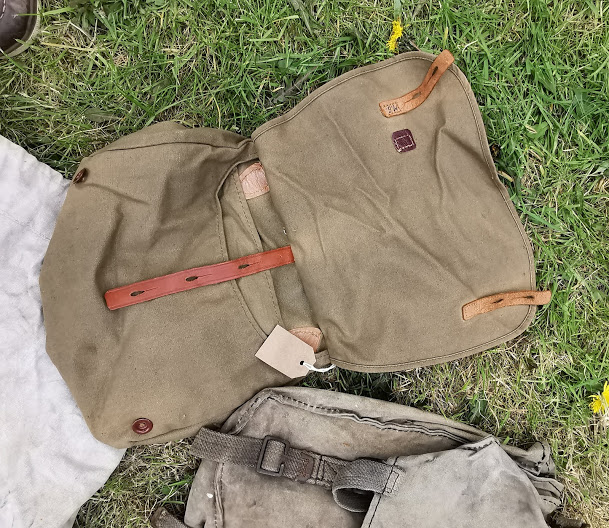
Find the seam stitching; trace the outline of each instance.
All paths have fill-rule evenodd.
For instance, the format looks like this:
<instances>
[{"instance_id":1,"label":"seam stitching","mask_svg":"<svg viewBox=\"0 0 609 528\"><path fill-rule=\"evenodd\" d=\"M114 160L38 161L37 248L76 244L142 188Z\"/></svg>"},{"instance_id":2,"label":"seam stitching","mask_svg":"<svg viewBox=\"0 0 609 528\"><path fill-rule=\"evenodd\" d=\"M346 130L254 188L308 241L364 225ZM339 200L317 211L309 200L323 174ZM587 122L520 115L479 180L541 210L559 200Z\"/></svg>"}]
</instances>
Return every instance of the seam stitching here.
<instances>
[{"instance_id":1,"label":"seam stitching","mask_svg":"<svg viewBox=\"0 0 609 528\"><path fill-rule=\"evenodd\" d=\"M404 134L393 139L394 144L399 153L414 146L414 141L412 141L408 134ZM405 138L409 139L408 140L408 144L402 146L398 145L398 141Z\"/></svg>"},{"instance_id":2,"label":"seam stitching","mask_svg":"<svg viewBox=\"0 0 609 528\"><path fill-rule=\"evenodd\" d=\"M346 73L346 78L342 79L324 90L323 86L318 89L323 91L319 93L312 99L304 104L299 110L289 117L281 119L287 115L277 117L280 121L263 130L257 134L252 134L251 138L254 142L263 134L275 127L291 120L299 114L308 106L315 101L322 95L350 80L364 74L386 68L404 61L420 59L432 63L434 59L418 55L418 51L416 56L399 57L399 60L393 60L389 59L389 63L384 61L374 68L366 68L364 72L359 69L351 70L351 72ZM448 71L451 71L452 65L450 66ZM350 75L349 74L353 72L357 72Z\"/></svg>"},{"instance_id":3,"label":"seam stitching","mask_svg":"<svg viewBox=\"0 0 609 528\"><path fill-rule=\"evenodd\" d=\"M265 250L262 246L262 241L254 224L249 206L247 206L247 210L242 198L242 193L244 193L242 186L242 181L237 171L233 176L233 180L244 218L255 244L261 252ZM269 297L274 311L277 324L281 324L282 322L278 306L275 301L270 280L270 270L263 272L269 292Z\"/></svg>"},{"instance_id":4,"label":"seam stitching","mask_svg":"<svg viewBox=\"0 0 609 528\"><path fill-rule=\"evenodd\" d=\"M244 300L235 280L231 280L230 283L234 293L248 321L253 328L256 334L262 338L261 331L266 339L266 335L253 319L253 316L249 310L244 304ZM228 255L225 251L225 248L222 237L223 228L223 224L221 225L222 208L217 195L216 198L216 215L217 233L219 241L222 260L228 260ZM230 177L230 173L236 168L232 167L221 181L218 187L218 189L223 185L226 179Z\"/></svg>"},{"instance_id":5,"label":"seam stitching","mask_svg":"<svg viewBox=\"0 0 609 528\"><path fill-rule=\"evenodd\" d=\"M239 150L243 148L243 143L253 141L249 138L244 138L245 141L241 141L238 145L234 146L213 144L208 142L196 141L160 141L156 143L149 143L140 145L121 147L112 147L111 144L104 148L92 153L85 159L105 154L111 152L134 150L138 149L155 147L165 145L203 145L218 148L235 150ZM198 130L196 128L186 130ZM218 130L222 131L222 129L213 129Z\"/></svg>"},{"instance_id":6,"label":"seam stitching","mask_svg":"<svg viewBox=\"0 0 609 528\"><path fill-rule=\"evenodd\" d=\"M244 420L248 422L266 401L274 401L282 405L294 405L306 409L317 409L321 411L325 411L331 414L339 414L343 412L341 409L318 405L313 405L284 394L279 394L270 389L265 389L269 392L261 398L256 398L231 429L227 434L234 434L242 430L245 425L239 427ZM416 425L413 426L413 421L409 420L410 423L405 423L400 427L383 427L384 430L393 430L399 432L412 432L429 436L441 436L446 437L461 443L461 445L466 444L472 440L458 434L461 432L468 435L467 431L461 431L450 425L446 425L457 432L441 430L433 430L432 427L441 425L431 423L429 428L423 424L428 422L418 421L419 427L427 431L416 430ZM364 425L377 428L376 424L368 422L358 422Z\"/></svg>"},{"instance_id":7,"label":"seam stitching","mask_svg":"<svg viewBox=\"0 0 609 528\"><path fill-rule=\"evenodd\" d=\"M223 474L224 464L220 464L219 471L219 478L218 482L219 486L219 507L215 507L214 524L215 528L219 527L218 526L218 516L221 515L221 510L223 503L223 496L222 498L223 490L223 480L222 482Z\"/></svg>"},{"instance_id":8,"label":"seam stitching","mask_svg":"<svg viewBox=\"0 0 609 528\"><path fill-rule=\"evenodd\" d=\"M1 215L12 221L16 224L26 229L33 234L42 239L46 241L50 241L50 237L48 237L37 231L31 228L31 226L16 219L4 211L0 209L0 215Z\"/></svg>"},{"instance_id":9,"label":"seam stitching","mask_svg":"<svg viewBox=\"0 0 609 528\"><path fill-rule=\"evenodd\" d=\"M470 441L457 433L453 433L442 429L436 430L428 429L421 420L419 427L427 430L425 431L416 430L417 425L407 424L402 424L402 427L383 427L383 430L393 430L399 432L412 432L429 436L443 436L465 444ZM281 404L286 404L287 400L306 408L313 409L317 409L335 414L339 414L344 411L340 409L317 405L312 405L292 397L284 395L271 393L266 399L274 400ZM377 428L376 424L369 422L358 422L362 424ZM449 425L447 427L455 428ZM433 426L438 424L430 424Z\"/></svg>"},{"instance_id":10,"label":"seam stitching","mask_svg":"<svg viewBox=\"0 0 609 528\"><path fill-rule=\"evenodd\" d=\"M511 200L506 199L505 192L505 188L496 175L496 167L494 171L488 159L488 146L485 150L481 129L484 129L484 125L481 121L480 111L476 112L476 108L471 99L471 88L467 89L459 75L455 74L455 76L461 85L469 103L471 112L475 122L482 152L486 164L490 172L491 178L500 192L506 206L511 215L515 225L521 236L523 247L527 255L529 263L529 270L531 290L534 289L533 276L534 278L534 264L532 250L527 244L526 235L524 232L524 227L516 217L514 208ZM527 318L531 310L531 307L527 313Z\"/></svg>"},{"instance_id":11,"label":"seam stitching","mask_svg":"<svg viewBox=\"0 0 609 528\"><path fill-rule=\"evenodd\" d=\"M455 357L464 354L475 353L477 350L481 351L489 349L483 347L491 347L495 344L500 344L519 334L519 332L523 326L527 325L527 320L531 311L531 306L526 315L522 322L515 329L508 333L485 343L476 345L476 346L446 355L441 355L403 363L375 365L354 363L335 358L329 355L330 359L338 366L347 365L358 367L374 368L379 367L395 367L399 368L426 365L430 364L426 362Z\"/></svg>"}]
</instances>

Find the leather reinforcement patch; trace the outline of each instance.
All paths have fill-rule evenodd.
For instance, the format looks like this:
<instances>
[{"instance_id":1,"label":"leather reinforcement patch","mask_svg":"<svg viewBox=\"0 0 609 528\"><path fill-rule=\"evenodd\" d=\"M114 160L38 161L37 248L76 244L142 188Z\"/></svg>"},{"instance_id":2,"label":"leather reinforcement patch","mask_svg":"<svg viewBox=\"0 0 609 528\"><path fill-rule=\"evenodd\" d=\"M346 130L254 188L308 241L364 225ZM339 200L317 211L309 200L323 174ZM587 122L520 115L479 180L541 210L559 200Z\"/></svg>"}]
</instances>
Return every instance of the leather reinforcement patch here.
<instances>
[{"instance_id":1,"label":"leather reinforcement patch","mask_svg":"<svg viewBox=\"0 0 609 528\"><path fill-rule=\"evenodd\" d=\"M413 137L412 132L408 129L402 129L404 130L395 131L392 135L392 141L397 151L401 153L413 150L417 147Z\"/></svg>"},{"instance_id":2,"label":"leather reinforcement patch","mask_svg":"<svg viewBox=\"0 0 609 528\"><path fill-rule=\"evenodd\" d=\"M292 329L288 331L312 347L315 353L317 353L322 337L322 333L320 329L315 327L302 327L298 328Z\"/></svg>"},{"instance_id":3,"label":"leather reinforcement patch","mask_svg":"<svg viewBox=\"0 0 609 528\"><path fill-rule=\"evenodd\" d=\"M256 162L245 169L239 176L246 200L248 200L260 196L269 192L269 188L264 169L261 163Z\"/></svg>"}]
</instances>

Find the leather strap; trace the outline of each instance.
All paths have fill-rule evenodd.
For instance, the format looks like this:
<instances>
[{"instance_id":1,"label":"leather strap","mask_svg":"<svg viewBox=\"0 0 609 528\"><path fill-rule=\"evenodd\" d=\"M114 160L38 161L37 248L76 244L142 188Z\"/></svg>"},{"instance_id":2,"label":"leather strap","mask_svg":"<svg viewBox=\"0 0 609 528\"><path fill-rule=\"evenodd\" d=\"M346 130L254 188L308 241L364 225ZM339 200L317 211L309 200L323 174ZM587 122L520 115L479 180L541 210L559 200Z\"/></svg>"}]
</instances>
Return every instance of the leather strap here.
<instances>
[{"instance_id":1,"label":"leather strap","mask_svg":"<svg viewBox=\"0 0 609 528\"><path fill-rule=\"evenodd\" d=\"M381 113L386 117L392 117L406 113L420 106L427 98L441 77L454 62L454 57L448 50L444 50L436 58L431 65L422 83L414 90L398 98L385 101L379 103Z\"/></svg>"},{"instance_id":2,"label":"leather strap","mask_svg":"<svg viewBox=\"0 0 609 528\"><path fill-rule=\"evenodd\" d=\"M551 299L551 291L518 291L510 292L500 293L481 298L466 304L462 308L462 315L464 320L468 320L478 315L493 311L500 308L517 305L544 305L549 303Z\"/></svg>"},{"instance_id":3,"label":"leather strap","mask_svg":"<svg viewBox=\"0 0 609 528\"><path fill-rule=\"evenodd\" d=\"M290 245L276 249L250 255L229 261L190 269L159 277L138 282L106 291L104 298L109 309L113 310L137 304L175 293L232 280L247 276L295 262Z\"/></svg>"}]
</instances>

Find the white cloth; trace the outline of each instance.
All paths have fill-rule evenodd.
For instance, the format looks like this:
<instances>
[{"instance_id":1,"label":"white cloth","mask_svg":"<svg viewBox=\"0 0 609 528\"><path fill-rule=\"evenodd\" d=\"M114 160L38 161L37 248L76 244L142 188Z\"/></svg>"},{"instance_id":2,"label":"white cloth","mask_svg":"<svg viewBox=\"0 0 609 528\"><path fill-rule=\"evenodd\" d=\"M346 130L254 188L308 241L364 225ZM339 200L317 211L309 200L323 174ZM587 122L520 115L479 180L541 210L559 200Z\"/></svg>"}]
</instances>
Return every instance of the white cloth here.
<instances>
[{"instance_id":1,"label":"white cloth","mask_svg":"<svg viewBox=\"0 0 609 528\"><path fill-rule=\"evenodd\" d=\"M105 445L93 438L65 383L45 351L45 337L38 280L41 264L69 183L56 172L27 153L20 147L0 136L0 528L62 528L71 526L78 510L104 483L118 464L124 452Z\"/></svg>"}]
</instances>

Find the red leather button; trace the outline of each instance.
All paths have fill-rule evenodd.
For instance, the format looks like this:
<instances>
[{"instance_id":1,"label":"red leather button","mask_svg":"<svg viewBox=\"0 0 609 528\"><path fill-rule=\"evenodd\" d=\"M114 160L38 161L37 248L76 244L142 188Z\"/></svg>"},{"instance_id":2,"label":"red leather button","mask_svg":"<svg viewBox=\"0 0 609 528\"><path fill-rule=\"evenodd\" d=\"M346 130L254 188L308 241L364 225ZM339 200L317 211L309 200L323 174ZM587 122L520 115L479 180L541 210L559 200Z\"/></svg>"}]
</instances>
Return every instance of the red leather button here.
<instances>
[{"instance_id":1,"label":"red leather button","mask_svg":"<svg viewBox=\"0 0 609 528\"><path fill-rule=\"evenodd\" d=\"M144 418L140 418L135 420L132 425L132 429L135 433L140 434L145 434L150 432L153 428L153 424L151 420Z\"/></svg>"},{"instance_id":2,"label":"red leather button","mask_svg":"<svg viewBox=\"0 0 609 528\"><path fill-rule=\"evenodd\" d=\"M76 175L75 175L72 181L75 184L82 182L86 180L87 174L87 169L82 168Z\"/></svg>"}]
</instances>

